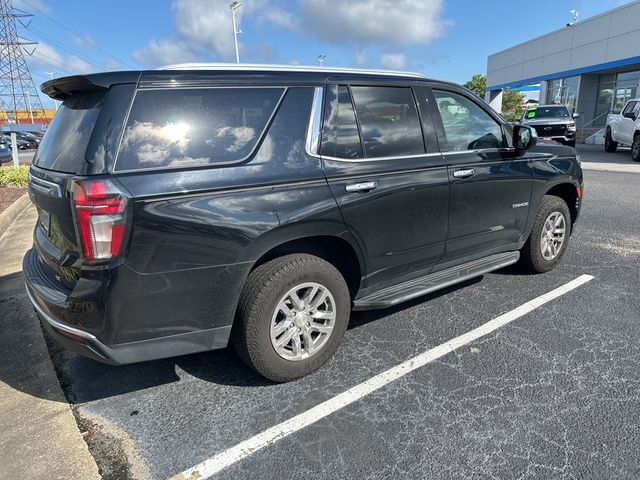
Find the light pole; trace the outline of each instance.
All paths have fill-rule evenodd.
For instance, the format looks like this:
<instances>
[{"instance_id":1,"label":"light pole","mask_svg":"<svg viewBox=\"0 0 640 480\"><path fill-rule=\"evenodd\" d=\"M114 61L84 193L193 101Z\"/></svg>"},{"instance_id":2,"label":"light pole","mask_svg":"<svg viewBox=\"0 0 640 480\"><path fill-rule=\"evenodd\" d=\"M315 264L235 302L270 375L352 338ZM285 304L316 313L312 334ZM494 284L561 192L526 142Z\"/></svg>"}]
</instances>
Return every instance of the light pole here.
<instances>
[{"instance_id":1,"label":"light pole","mask_svg":"<svg viewBox=\"0 0 640 480\"><path fill-rule=\"evenodd\" d=\"M44 72L50 77L51 81L57 73L58 72ZM58 110L58 103L55 99L54 102L54 103L56 111Z\"/></svg>"},{"instance_id":2,"label":"light pole","mask_svg":"<svg viewBox=\"0 0 640 480\"><path fill-rule=\"evenodd\" d=\"M236 60L236 63L240 63L239 57L239 53L237 35L243 32L237 30L235 14L237 9L241 6L241 3L237 1L232 1L230 5L230 9L231 11L233 28L234 40Z\"/></svg>"},{"instance_id":3,"label":"light pole","mask_svg":"<svg viewBox=\"0 0 640 480\"><path fill-rule=\"evenodd\" d=\"M322 67L325 59L326 59L327 55L325 54L319 54L318 56L318 60L321 67Z\"/></svg>"}]
</instances>

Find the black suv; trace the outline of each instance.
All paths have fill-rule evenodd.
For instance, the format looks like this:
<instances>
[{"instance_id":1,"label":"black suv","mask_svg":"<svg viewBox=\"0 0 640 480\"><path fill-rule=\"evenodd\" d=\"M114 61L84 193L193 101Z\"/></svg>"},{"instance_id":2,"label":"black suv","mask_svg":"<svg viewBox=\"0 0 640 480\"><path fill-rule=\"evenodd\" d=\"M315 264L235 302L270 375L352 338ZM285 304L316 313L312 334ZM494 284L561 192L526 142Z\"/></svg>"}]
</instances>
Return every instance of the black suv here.
<instances>
[{"instance_id":1,"label":"black suv","mask_svg":"<svg viewBox=\"0 0 640 480\"><path fill-rule=\"evenodd\" d=\"M328 69L243 66L211 66L195 64L150 71L107 73L56 79L43 84L42 91L63 103L39 148L30 171L30 195L39 212L32 249L26 254L23 265L29 296L48 332L66 347L103 362L121 364L223 348L231 339L241 357L259 373L276 381L288 381L317 369L335 352L347 328L350 311L388 307L519 261L535 273L551 270L563 256L580 209L583 177L575 149L557 144L539 146L530 127L511 126L474 95L460 86L409 73Z\"/></svg>"},{"instance_id":2,"label":"black suv","mask_svg":"<svg viewBox=\"0 0 640 480\"><path fill-rule=\"evenodd\" d=\"M575 119L579 117L578 113L570 114L566 106L562 105L542 105L532 109L528 109L523 115L521 123L535 129L539 137L545 140L549 140L556 141L575 148L576 142L576 126Z\"/></svg>"}]
</instances>

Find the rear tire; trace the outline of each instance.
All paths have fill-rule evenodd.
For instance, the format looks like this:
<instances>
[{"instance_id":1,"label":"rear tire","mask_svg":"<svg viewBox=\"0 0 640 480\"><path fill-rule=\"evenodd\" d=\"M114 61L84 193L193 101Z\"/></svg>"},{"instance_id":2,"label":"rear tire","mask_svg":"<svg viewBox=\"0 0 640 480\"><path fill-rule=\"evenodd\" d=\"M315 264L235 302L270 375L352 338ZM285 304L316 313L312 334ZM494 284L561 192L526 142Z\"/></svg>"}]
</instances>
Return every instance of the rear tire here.
<instances>
[{"instance_id":1,"label":"rear tire","mask_svg":"<svg viewBox=\"0 0 640 480\"><path fill-rule=\"evenodd\" d=\"M260 266L250 273L241 295L232 336L232 341L236 350L245 363L263 376L276 382L287 382L304 376L319 368L335 353L343 338L350 315L351 299L345 279L335 267L321 258L306 254L291 254L270 261Z\"/></svg>"},{"instance_id":2,"label":"rear tire","mask_svg":"<svg viewBox=\"0 0 640 480\"><path fill-rule=\"evenodd\" d=\"M640 162L640 132L638 132L637 134L636 132L632 145L631 152L633 161L638 162Z\"/></svg>"},{"instance_id":3,"label":"rear tire","mask_svg":"<svg viewBox=\"0 0 640 480\"><path fill-rule=\"evenodd\" d=\"M605 136L605 151L611 153L617 152L616 151L618 146L618 142L614 141L612 138L611 132L610 128L607 128Z\"/></svg>"},{"instance_id":4,"label":"rear tire","mask_svg":"<svg viewBox=\"0 0 640 480\"><path fill-rule=\"evenodd\" d=\"M550 195L545 195L536 217L532 231L527 241L521 250L521 265L533 273L542 273L552 270L560 261L566 251L571 231L571 218L568 206L562 198Z\"/></svg>"}]
</instances>

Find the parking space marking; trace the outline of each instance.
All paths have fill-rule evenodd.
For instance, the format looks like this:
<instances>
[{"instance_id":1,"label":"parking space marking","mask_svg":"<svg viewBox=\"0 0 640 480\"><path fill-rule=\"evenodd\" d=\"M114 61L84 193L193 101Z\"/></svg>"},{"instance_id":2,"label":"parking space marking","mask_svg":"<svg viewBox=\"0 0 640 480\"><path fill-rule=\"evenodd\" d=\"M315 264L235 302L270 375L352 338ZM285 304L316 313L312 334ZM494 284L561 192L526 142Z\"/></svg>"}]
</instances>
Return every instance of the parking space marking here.
<instances>
[{"instance_id":1,"label":"parking space marking","mask_svg":"<svg viewBox=\"0 0 640 480\"><path fill-rule=\"evenodd\" d=\"M581 276L510 311L491 320L483 325L420 354L365 381L326 401L302 413L268 429L174 476L171 480L196 479L208 478L259 450L334 413L409 373L434 361L473 341L485 336L527 314L545 304L591 281L595 277L588 275Z\"/></svg>"}]
</instances>

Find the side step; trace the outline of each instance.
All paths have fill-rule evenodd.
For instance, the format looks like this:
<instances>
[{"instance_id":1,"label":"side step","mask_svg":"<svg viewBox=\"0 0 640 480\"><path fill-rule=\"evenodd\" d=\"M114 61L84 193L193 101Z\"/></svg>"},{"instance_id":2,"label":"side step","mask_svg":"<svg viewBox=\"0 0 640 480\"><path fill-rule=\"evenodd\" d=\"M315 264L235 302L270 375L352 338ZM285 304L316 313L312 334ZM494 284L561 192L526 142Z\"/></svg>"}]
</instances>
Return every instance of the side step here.
<instances>
[{"instance_id":1,"label":"side step","mask_svg":"<svg viewBox=\"0 0 640 480\"><path fill-rule=\"evenodd\" d=\"M361 298L355 300L353 310L362 310L386 308L455 284L513 264L519 260L520 254L516 251L496 254L443 270L399 284L390 286Z\"/></svg>"}]
</instances>

